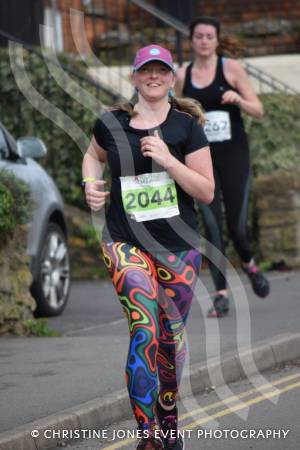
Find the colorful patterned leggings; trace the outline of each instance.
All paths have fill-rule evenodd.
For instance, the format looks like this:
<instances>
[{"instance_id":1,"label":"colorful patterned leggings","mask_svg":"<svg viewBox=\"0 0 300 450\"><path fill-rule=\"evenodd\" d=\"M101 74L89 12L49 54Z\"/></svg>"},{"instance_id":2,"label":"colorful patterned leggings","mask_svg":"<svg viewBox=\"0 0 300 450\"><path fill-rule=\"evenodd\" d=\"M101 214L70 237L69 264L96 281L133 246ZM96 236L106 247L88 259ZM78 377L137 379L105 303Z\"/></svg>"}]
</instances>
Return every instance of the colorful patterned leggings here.
<instances>
[{"instance_id":1,"label":"colorful patterned leggings","mask_svg":"<svg viewBox=\"0 0 300 450\"><path fill-rule=\"evenodd\" d=\"M160 399L164 405L174 405L182 372L186 353L186 345L184 339L184 329L190 308L197 276L200 270L201 256L198 250L191 250L179 252L175 254L162 254L154 258L148 253L128 244L119 242L102 243L104 260L121 303L128 320L130 335L130 343L126 368L126 382L133 411L140 428L151 428L155 422L154 417L158 392L158 379L160 384L159 391Z\"/></svg>"}]
</instances>

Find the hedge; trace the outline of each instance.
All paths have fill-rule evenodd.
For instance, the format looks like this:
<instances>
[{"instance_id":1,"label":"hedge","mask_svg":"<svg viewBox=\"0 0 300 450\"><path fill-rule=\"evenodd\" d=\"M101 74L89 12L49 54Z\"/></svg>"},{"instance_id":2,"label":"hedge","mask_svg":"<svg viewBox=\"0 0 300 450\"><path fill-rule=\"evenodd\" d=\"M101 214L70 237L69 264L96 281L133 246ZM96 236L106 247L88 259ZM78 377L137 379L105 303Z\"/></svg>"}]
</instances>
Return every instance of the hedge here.
<instances>
[{"instance_id":1,"label":"hedge","mask_svg":"<svg viewBox=\"0 0 300 450\"><path fill-rule=\"evenodd\" d=\"M253 177L269 173L279 169L290 170L300 166L300 95L274 94L263 94L260 97L264 106L265 116L261 121L253 120L249 116L245 117L246 129L248 133L252 159Z\"/></svg>"},{"instance_id":2,"label":"hedge","mask_svg":"<svg viewBox=\"0 0 300 450\"><path fill-rule=\"evenodd\" d=\"M30 217L31 204L30 189L28 185L13 174L5 170L0 170L0 246L2 246L6 243L8 238L12 237L17 224L24 224L29 221Z\"/></svg>"}]
</instances>

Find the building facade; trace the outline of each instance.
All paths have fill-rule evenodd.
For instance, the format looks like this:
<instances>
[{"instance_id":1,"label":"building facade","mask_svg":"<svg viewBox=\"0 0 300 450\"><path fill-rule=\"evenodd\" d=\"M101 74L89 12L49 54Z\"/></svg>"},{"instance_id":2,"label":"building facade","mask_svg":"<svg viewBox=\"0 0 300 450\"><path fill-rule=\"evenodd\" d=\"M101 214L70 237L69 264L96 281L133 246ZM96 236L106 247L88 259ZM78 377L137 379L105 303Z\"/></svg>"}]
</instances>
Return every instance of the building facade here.
<instances>
[{"instance_id":1,"label":"building facade","mask_svg":"<svg viewBox=\"0 0 300 450\"><path fill-rule=\"evenodd\" d=\"M150 14L146 14L130 0L21 0L0 3L0 29L10 32L16 36L31 44L37 44L42 41L47 46L55 45L57 50L75 53L90 54L105 45L109 47L114 45L114 36L127 35L129 40L132 27L139 28L146 33L153 24L153 18ZM221 20L224 32L237 34L245 44L246 55L258 55L288 53L296 53L300 51L300 0L254 0L247 2L236 0L212 0L208 1L182 0L147 0L154 6L187 24L196 15L212 15ZM42 22L46 26L39 34L39 26ZM55 30L54 37L51 28Z\"/></svg>"}]
</instances>

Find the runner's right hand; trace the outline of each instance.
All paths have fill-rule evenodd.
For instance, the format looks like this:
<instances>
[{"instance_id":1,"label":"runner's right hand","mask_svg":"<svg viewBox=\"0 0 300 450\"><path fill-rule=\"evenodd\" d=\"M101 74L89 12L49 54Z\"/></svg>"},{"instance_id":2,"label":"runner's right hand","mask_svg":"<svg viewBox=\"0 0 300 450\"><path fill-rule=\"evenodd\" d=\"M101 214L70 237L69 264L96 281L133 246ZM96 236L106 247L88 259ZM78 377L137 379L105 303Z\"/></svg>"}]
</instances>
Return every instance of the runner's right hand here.
<instances>
[{"instance_id":1,"label":"runner's right hand","mask_svg":"<svg viewBox=\"0 0 300 450\"><path fill-rule=\"evenodd\" d=\"M91 182L87 182L85 186L85 193L86 201L88 205L93 211L97 211L101 209L104 205L108 196L110 195L110 191L104 191L104 184L107 182L100 180L99 180Z\"/></svg>"}]
</instances>

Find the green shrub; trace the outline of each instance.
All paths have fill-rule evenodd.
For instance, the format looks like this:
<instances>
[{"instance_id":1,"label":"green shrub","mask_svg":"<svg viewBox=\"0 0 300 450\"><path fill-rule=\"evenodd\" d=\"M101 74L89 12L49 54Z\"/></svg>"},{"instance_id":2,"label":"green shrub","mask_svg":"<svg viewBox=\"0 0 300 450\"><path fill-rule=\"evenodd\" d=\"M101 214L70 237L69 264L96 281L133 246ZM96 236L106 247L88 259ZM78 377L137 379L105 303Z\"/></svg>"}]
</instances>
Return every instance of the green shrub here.
<instances>
[{"instance_id":1,"label":"green shrub","mask_svg":"<svg viewBox=\"0 0 300 450\"><path fill-rule=\"evenodd\" d=\"M82 226L81 231L85 240L86 246L92 248L96 248L98 247L100 242L101 242L101 238L94 225L88 224L86 224Z\"/></svg>"},{"instance_id":2,"label":"green shrub","mask_svg":"<svg viewBox=\"0 0 300 450\"><path fill-rule=\"evenodd\" d=\"M4 244L8 238L12 236L17 224L24 224L29 221L31 213L30 213L32 205L30 195L30 188L25 182L19 179L12 173L4 170L0 170L0 237L1 235L0 245Z\"/></svg>"},{"instance_id":3,"label":"green shrub","mask_svg":"<svg viewBox=\"0 0 300 450\"><path fill-rule=\"evenodd\" d=\"M6 241L7 237L12 235L16 225L16 219L13 213L13 209L14 199L12 194L5 186L5 185L0 182L0 246Z\"/></svg>"},{"instance_id":4,"label":"green shrub","mask_svg":"<svg viewBox=\"0 0 300 450\"><path fill-rule=\"evenodd\" d=\"M245 117L246 128L248 132L251 152L253 173L254 178L259 175L270 173L278 169L291 170L300 166L300 97L295 95L277 94L262 94L260 97L264 105L265 115L261 121L253 120L249 116Z\"/></svg>"},{"instance_id":5,"label":"green shrub","mask_svg":"<svg viewBox=\"0 0 300 450\"><path fill-rule=\"evenodd\" d=\"M32 204L30 196L31 196L30 188L28 184L18 178L11 172L4 170L0 170L0 180L2 184L4 184L11 193L14 199L13 207L12 208L13 214L16 218L18 224L23 224L27 223L30 219L31 215L31 208Z\"/></svg>"},{"instance_id":6,"label":"green shrub","mask_svg":"<svg viewBox=\"0 0 300 450\"><path fill-rule=\"evenodd\" d=\"M25 334L31 336L31 335L41 337L60 337L61 333L53 329L49 328L48 319L44 318L41 318L37 319L30 319L22 322L23 330Z\"/></svg>"}]
</instances>

